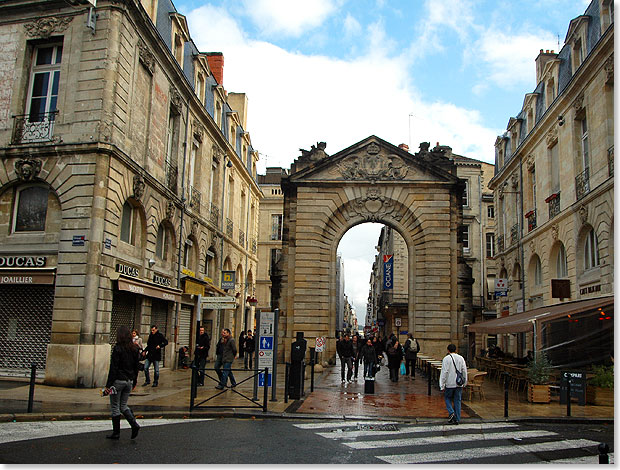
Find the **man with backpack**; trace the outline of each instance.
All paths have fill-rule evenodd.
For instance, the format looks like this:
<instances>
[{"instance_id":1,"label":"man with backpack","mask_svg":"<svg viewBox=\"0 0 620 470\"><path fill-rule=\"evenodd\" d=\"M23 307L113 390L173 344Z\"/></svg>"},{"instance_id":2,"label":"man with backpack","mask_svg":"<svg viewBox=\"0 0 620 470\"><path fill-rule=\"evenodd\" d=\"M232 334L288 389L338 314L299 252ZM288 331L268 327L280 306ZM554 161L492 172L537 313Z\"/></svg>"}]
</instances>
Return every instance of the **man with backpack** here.
<instances>
[{"instance_id":1,"label":"man with backpack","mask_svg":"<svg viewBox=\"0 0 620 470\"><path fill-rule=\"evenodd\" d=\"M453 424L458 425L461 417L461 403L462 391L467 383L467 367L464 358L456 352L456 346L450 343L447 348L449 353L442 359L442 366L439 383L440 390L444 392L444 398L449 415L448 424Z\"/></svg>"},{"instance_id":2,"label":"man with backpack","mask_svg":"<svg viewBox=\"0 0 620 470\"><path fill-rule=\"evenodd\" d=\"M405 362L406 372L405 377L410 377L411 379L415 379L415 372L417 357L420 347L417 339L413 338L413 336L410 332L404 346L405 358Z\"/></svg>"}]
</instances>

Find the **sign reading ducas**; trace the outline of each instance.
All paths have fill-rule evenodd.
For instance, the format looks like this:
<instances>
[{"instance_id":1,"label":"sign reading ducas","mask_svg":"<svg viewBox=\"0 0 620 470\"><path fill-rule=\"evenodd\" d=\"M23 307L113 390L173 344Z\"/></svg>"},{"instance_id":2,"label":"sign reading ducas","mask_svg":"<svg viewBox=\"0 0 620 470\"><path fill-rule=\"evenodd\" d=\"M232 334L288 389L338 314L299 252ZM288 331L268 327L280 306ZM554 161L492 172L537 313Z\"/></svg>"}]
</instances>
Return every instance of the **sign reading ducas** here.
<instances>
[{"instance_id":1,"label":"sign reading ducas","mask_svg":"<svg viewBox=\"0 0 620 470\"><path fill-rule=\"evenodd\" d=\"M172 281L171 283L171 279L166 277L155 274L153 276L153 283L167 287L171 287Z\"/></svg>"},{"instance_id":2,"label":"sign reading ducas","mask_svg":"<svg viewBox=\"0 0 620 470\"><path fill-rule=\"evenodd\" d=\"M116 263L116 272L118 272L125 275L133 277L139 277L139 269L131 266L120 263Z\"/></svg>"},{"instance_id":3,"label":"sign reading ducas","mask_svg":"<svg viewBox=\"0 0 620 470\"><path fill-rule=\"evenodd\" d=\"M45 267L47 259L45 256L0 256L0 268L13 268L17 267L22 268L40 268Z\"/></svg>"}]
</instances>

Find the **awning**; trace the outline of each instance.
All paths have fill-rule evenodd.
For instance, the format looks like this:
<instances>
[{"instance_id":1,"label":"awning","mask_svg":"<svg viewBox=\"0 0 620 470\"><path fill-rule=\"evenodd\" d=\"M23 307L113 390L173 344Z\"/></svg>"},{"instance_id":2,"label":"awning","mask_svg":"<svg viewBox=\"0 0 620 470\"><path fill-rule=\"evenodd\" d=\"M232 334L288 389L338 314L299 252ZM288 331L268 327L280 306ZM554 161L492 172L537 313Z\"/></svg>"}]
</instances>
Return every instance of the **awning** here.
<instances>
[{"instance_id":1,"label":"awning","mask_svg":"<svg viewBox=\"0 0 620 470\"><path fill-rule=\"evenodd\" d=\"M509 333L514 333L529 332L533 330L532 322L547 321L567 315L607 308L614 305L614 295L563 303L531 310L521 313L478 323L468 325L468 332L493 334L498 333L502 334Z\"/></svg>"},{"instance_id":2,"label":"awning","mask_svg":"<svg viewBox=\"0 0 620 470\"><path fill-rule=\"evenodd\" d=\"M180 302L182 291L178 289L169 288L152 283L143 280L127 277L120 275L117 280L118 289L141 295L157 298L169 301Z\"/></svg>"}]
</instances>

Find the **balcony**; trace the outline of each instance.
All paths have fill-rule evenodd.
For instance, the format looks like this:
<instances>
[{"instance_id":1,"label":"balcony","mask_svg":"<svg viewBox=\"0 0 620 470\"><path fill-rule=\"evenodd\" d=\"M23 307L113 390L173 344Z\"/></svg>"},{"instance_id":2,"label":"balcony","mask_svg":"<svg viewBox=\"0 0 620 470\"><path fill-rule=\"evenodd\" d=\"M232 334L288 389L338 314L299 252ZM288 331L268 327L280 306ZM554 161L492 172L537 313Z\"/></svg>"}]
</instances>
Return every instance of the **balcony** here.
<instances>
[{"instance_id":1,"label":"balcony","mask_svg":"<svg viewBox=\"0 0 620 470\"><path fill-rule=\"evenodd\" d=\"M498 253L500 253L504 251L504 235L501 235L497 237L497 249Z\"/></svg>"},{"instance_id":2,"label":"balcony","mask_svg":"<svg viewBox=\"0 0 620 470\"><path fill-rule=\"evenodd\" d=\"M511 244L513 244L517 243L520 238L519 228L519 224L514 224L511 228L510 232L511 236Z\"/></svg>"},{"instance_id":3,"label":"balcony","mask_svg":"<svg viewBox=\"0 0 620 470\"><path fill-rule=\"evenodd\" d=\"M590 192L589 175L589 168L586 168L581 174L577 175L575 179L576 189L576 197L578 201Z\"/></svg>"},{"instance_id":4,"label":"balcony","mask_svg":"<svg viewBox=\"0 0 620 470\"><path fill-rule=\"evenodd\" d=\"M239 244L243 247L245 247L245 232L241 230L239 230L239 240L238 238Z\"/></svg>"},{"instance_id":5,"label":"balcony","mask_svg":"<svg viewBox=\"0 0 620 470\"><path fill-rule=\"evenodd\" d=\"M165 163L165 172L166 170L165 179L165 186L175 194L177 194L178 167L171 165L167 160Z\"/></svg>"},{"instance_id":6,"label":"balcony","mask_svg":"<svg viewBox=\"0 0 620 470\"><path fill-rule=\"evenodd\" d=\"M193 208L195 209L193 210L199 211L200 209L201 193L194 186L190 186L189 189L190 189L189 206Z\"/></svg>"},{"instance_id":7,"label":"balcony","mask_svg":"<svg viewBox=\"0 0 620 470\"><path fill-rule=\"evenodd\" d=\"M560 214L560 193L559 191L551 195L544 200L549 206L549 220Z\"/></svg>"},{"instance_id":8,"label":"balcony","mask_svg":"<svg viewBox=\"0 0 620 470\"><path fill-rule=\"evenodd\" d=\"M210 203L210 221L215 227L219 227L219 223L220 213L219 208L212 203Z\"/></svg>"},{"instance_id":9,"label":"balcony","mask_svg":"<svg viewBox=\"0 0 620 470\"><path fill-rule=\"evenodd\" d=\"M608 150L608 156L607 154L608 160L608 164L609 176L612 177L614 176L614 146L611 146Z\"/></svg>"},{"instance_id":10,"label":"balcony","mask_svg":"<svg viewBox=\"0 0 620 470\"><path fill-rule=\"evenodd\" d=\"M233 221L228 218L226 218L226 234L227 236L232 238L233 236Z\"/></svg>"},{"instance_id":11,"label":"balcony","mask_svg":"<svg viewBox=\"0 0 620 470\"><path fill-rule=\"evenodd\" d=\"M525 214L525 218L527 219L528 223L528 232L530 232L536 228L537 224L537 214L535 209Z\"/></svg>"},{"instance_id":12,"label":"balcony","mask_svg":"<svg viewBox=\"0 0 620 470\"><path fill-rule=\"evenodd\" d=\"M257 252L257 240L254 238L252 238L251 243L251 252L254 254L258 253Z\"/></svg>"},{"instance_id":13,"label":"balcony","mask_svg":"<svg viewBox=\"0 0 620 470\"><path fill-rule=\"evenodd\" d=\"M19 115L14 115L14 125L12 139L12 144L36 143L41 142L48 142L52 141L55 120L58 110L52 112L35 114Z\"/></svg>"}]
</instances>

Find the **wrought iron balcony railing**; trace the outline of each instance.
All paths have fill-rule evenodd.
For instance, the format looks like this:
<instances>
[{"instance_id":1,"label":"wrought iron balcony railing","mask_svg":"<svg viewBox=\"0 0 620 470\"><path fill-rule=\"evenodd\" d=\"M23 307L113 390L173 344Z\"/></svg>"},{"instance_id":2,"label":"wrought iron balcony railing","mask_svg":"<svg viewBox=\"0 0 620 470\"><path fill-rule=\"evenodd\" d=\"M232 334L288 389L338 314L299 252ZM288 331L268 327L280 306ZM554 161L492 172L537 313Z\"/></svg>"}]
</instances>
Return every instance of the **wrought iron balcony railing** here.
<instances>
[{"instance_id":1,"label":"wrought iron balcony railing","mask_svg":"<svg viewBox=\"0 0 620 470\"><path fill-rule=\"evenodd\" d=\"M228 218L226 218L226 235L232 238L233 234L233 221Z\"/></svg>"},{"instance_id":2,"label":"wrought iron balcony railing","mask_svg":"<svg viewBox=\"0 0 620 470\"><path fill-rule=\"evenodd\" d=\"M189 205L195 210L199 211L200 208L201 194L194 186L190 186L189 188L190 190Z\"/></svg>"},{"instance_id":3,"label":"wrought iron balcony railing","mask_svg":"<svg viewBox=\"0 0 620 470\"><path fill-rule=\"evenodd\" d=\"M549 219L552 219L560 213L560 192L557 192L548 197L545 201L549 206Z\"/></svg>"},{"instance_id":4,"label":"wrought iron balcony railing","mask_svg":"<svg viewBox=\"0 0 620 470\"><path fill-rule=\"evenodd\" d=\"M609 175L610 177L614 176L614 146L612 145L608 150L608 165Z\"/></svg>"},{"instance_id":5,"label":"wrought iron balcony railing","mask_svg":"<svg viewBox=\"0 0 620 470\"><path fill-rule=\"evenodd\" d=\"M589 175L589 168L586 168L583 172L576 176L575 180L576 188L576 197L578 201L590 192Z\"/></svg>"},{"instance_id":6,"label":"wrought iron balcony railing","mask_svg":"<svg viewBox=\"0 0 620 470\"><path fill-rule=\"evenodd\" d=\"M240 246L245 247L245 232L241 230L239 230L239 245L242 245Z\"/></svg>"},{"instance_id":7,"label":"wrought iron balcony railing","mask_svg":"<svg viewBox=\"0 0 620 470\"><path fill-rule=\"evenodd\" d=\"M165 181L166 187L171 190L174 194L178 194L177 193L178 167L171 165L167 160L165 163L165 172L166 170Z\"/></svg>"},{"instance_id":8,"label":"wrought iron balcony railing","mask_svg":"<svg viewBox=\"0 0 620 470\"><path fill-rule=\"evenodd\" d=\"M520 238L519 228L519 224L514 224L511 228L510 232L511 236L511 244L517 243Z\"/></svg>"},{"instance_id":9,"label":"wrought iron balcony railing","mask_svg":"<svg viewBox=\"0 0 620 470\"><path fill-rule=\"evenodd\" d=\"M212 224L216 227L220 226L219 225L220 212L218 207L212 203L210 203L210 220Z\"/></svg>"},{"instance_id":10,"label":"wrought iron balcony railing","mask_svg":"<svg viewBox=\"0 0 620 470\"><path fill-rule=\"evenodd\" d=\"M537 224L537 212L535 209L525 214L525 216L528 221L528 232L530 232L536 228Z\"/></svg>"},{"instance_id":11,"label":"wrought iron balcony railing","mask_svg":"<svg viewBox=\"0 0 620 470\"><path fill-rule=\"evenodd\" d=\"M58 111L44 113L33 113L25 115L14 115L14 125L12 139L13 144L45 142L52 141L55 119Z\"/></svg>"},{"instance_id":12,"label":"wrought iron balcony railing","mask_svg":"<svg viewBox=\"0 0 620 470\"><path fill-rule=\"evenodd\" d=\"M254 238L252 238L251 243L251 252L254 254L258 253L257 252L257 240Z\"/></svg>"},{"instance_id":13,"label":"wrought iron balcony railing","mask_svg":"<svg viewBox=\"0 0 620 470\"><path fill-rule=\"evenodd\" d=\"M504 251L504 235L501 235L497 237L497 249L498 253L500 253Z\"/></svg>"}]
</instances>

